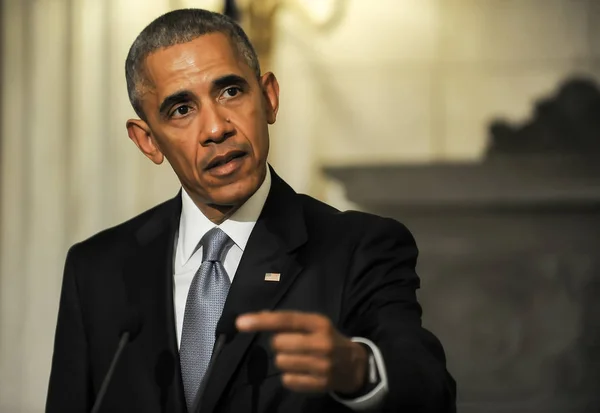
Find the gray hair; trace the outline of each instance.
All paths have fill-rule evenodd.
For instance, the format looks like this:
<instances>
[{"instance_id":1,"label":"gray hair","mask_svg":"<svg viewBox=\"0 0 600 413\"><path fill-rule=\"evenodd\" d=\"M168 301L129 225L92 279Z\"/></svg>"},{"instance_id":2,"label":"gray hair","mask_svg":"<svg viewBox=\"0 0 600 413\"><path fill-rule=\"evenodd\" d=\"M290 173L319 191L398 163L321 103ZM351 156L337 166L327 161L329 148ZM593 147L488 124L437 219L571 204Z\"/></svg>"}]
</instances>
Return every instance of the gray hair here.
<instances>
[{"instance_id":1,"label":"gray hair","mask_svg":"<svg viewBox=\"0 0 600 413\"><path fill-rule=\"evenodd\" d=\"M167 13L159 17L152 22L140 33L131 46L126 60L125 71L129 99L136 113L141 119L145 119L141 105L138 87L146 80L144 74L144 62L148 55L160 49L191 41L203 35L213 33L222 33L228 36L248 65L259 79L261 73L257 55L245 32L235 21L225 15L201 9L179 9Z\"/></svg>"}]
</instances>

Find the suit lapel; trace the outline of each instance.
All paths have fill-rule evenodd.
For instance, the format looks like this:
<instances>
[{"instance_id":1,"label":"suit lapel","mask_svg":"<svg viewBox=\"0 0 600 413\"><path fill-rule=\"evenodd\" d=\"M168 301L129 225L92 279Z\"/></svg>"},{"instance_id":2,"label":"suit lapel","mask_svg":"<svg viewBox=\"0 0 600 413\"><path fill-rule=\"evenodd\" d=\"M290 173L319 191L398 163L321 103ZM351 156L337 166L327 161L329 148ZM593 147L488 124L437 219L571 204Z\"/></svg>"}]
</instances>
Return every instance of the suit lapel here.
<instances>
[{"instance_id":1,"label":"suit lapel","mask_svg":"<svg viewBox=\"0 0 600 413\"><path fill-rule=\"evenodd\" d=\"M223 312L225 314L235 314L274 309L292 285L302 269L302 265L299 254L299 247L305 243L307 237L302 208L296 198L296 193L271 170L273 179L267 201L250 237L232 284ZM216 362L213 376L209 378L202 406L203 411L212 412L257 334L237 334L234 339L225 346ZM265 273L280 273L279 281L265 281Z\"/></svg>"},{"instance_id":2,"label":"suit lapel","mask_svg":"<svg viewBox=\"0 0 600 413\"><path fill-rule=\"evenodd\" d=\"M155 383L154 393L158 395L161 411L186 412L183 392L175 327L175 320L173 296L173 266L174 240L181 209L180 195L157 208L154 215L136 233L137 244L133 254L128 258L125 264L123 278L131 310L140 314L142 319L142 329L139 336L134 343L139 350L145 366L150 367L148 373Z\"/></svg>"}]
</instances>

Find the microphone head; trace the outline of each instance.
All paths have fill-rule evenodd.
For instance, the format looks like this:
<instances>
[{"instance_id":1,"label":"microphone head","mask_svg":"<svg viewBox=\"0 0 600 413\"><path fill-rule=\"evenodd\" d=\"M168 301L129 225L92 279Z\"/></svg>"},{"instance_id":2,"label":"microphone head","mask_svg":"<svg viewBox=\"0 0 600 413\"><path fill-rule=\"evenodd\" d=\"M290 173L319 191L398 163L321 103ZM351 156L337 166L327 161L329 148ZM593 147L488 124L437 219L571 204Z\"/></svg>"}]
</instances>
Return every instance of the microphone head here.
<instances>
[{"instance_id":1,"label":"microphone head","mask_svg":"<svg viewBox=\"0 0 600 413\"><path fill-rule=\"evenodd\" d=\"M238 313L223 313L217 324L215 332L216 339L217 338L222 335L225 335L229 341L233 337L237 334L237 329L235 325L235 322L238 316Z\"/></svg>"},{"instance_id":2,"label":"microphone head","mask_svg":"<svg viewBox=\"0 0 600 413\"><path fill-rule=\"evenodd\" d=\"M142 328L142 324L143 324L141 316L137 310L131 310L128 315L124 323L121 332L122 336L125 332L129 332L129 342L133 341L139 334Z\"/></svg>"}]
</instances>

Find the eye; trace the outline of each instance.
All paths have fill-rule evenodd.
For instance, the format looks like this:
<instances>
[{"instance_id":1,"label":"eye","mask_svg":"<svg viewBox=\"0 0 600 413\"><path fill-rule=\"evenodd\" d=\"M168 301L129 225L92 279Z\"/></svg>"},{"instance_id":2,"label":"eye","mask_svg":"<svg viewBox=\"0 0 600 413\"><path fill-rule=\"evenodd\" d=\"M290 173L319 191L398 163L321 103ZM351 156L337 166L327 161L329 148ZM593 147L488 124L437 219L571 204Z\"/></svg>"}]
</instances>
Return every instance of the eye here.
<instances>
[{"instance_id":1,"label":"eye","mask_svg":"<svg viewBox=\"0 0 600 413\"><path fill-rule=\"evenodd\" d=\"M174 118L182 117L186 116L190 111L190 106L186 105L182 105L180 106L179 106L172 112L171 117L176 117Z\"/></svg>"},{"instance_id":2,"label":"eye","mask_svg":"<svg viewBox=\"0 0 600 413\"><path fill-rule=\"evenodd\" d=\"M230 99L236 97L240 92L241 94L241 88L236 86L232 86L234 87L229 87L226 89L224 91L222 96L226 99Z\"/></svg>"}]
</instances>

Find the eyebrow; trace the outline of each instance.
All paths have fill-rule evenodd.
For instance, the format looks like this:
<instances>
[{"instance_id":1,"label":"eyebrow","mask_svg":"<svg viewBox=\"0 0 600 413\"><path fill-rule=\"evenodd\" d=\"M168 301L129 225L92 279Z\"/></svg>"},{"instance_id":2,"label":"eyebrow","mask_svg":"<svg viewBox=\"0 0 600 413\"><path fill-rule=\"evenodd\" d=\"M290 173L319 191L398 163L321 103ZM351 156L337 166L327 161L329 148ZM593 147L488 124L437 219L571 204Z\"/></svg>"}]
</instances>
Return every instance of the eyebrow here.
<instances>
[{"instance_id":1,"label":"eyebrow","mask_svg":"<svg viewBox=\"0 0 600 413\"><path fill-rule=\"evenodd\" d=\"M212 88L215 90L219 90L225 88L225 87L234 85L239 86L243 88L248 88L249 84L247 80L240 76L235 74L228 74L215 79L212 83Z\"/></svg>"},{"instance_id":2,"label":"eyebrow","mask_svg":"<svg viewBox=\"0 0 600 413\"><path fill-rule=\"evenodd\" d=\"M161 116L165 116L170 108L174 105L178 103L186 102L192 100L194 96L194 93L188 90L183 90L174 93L166 97L162 102L159 108L159 112Z\"/></svg>"}]
</instances>

